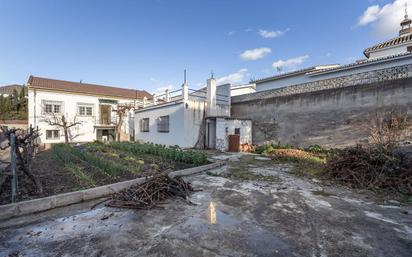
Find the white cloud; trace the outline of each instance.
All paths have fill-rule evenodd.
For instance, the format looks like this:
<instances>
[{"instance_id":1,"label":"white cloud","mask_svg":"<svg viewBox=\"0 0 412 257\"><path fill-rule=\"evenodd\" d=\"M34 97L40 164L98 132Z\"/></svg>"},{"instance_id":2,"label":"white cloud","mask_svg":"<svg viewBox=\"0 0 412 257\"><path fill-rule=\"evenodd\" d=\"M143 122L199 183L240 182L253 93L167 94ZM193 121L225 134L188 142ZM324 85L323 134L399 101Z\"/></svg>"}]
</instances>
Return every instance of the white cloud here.
<instances>
[{"instance_id":1,"label":"white cloud","mask_svg":"<svg viewBox=\"0 0 412 257\"><path fill-rule=\"evenodd\" d=\"M244 81L244 78L248 75L247 70L248 69L243 68L236 72L225 76L217 79L217 83L219 84L232 83L239 83Z\"/></svg>"},{"instance_id":2,"label":"white cloud","mask_svg":"<svg viewBox=\"0 0 412 257\"><path fill-rule=\"evenodd\" d=\"M228 32L228 36L231 36L235 34L236 32L237 31L233 30Z\"/></svg>"},{"instance_id":3,"label":"white cloud","mask_svg":"<svg viewBox=\"0 0 412 257\"><path fill-rule=\"evenodd\" d=\"M240 57L244 60L257 60L262 58L271 53L271 49L269 48L255 48L257 49L253 49L247 50L240 54Z\"/></svg>"},{"instance_id":4,"label":"white cloud","mask_svg":"<svg viewBox=\"0 0 412 257\"><path fill-rule=\"evenodd\" d=\"M290 30L289 28L283 31L279 30L273 31L263 30L259 30L259 35L264 38L275 38L283 35Z\"/></svg>"},{"instance_id":5,"label":"white cloud","mask_svg":"<svg viewBox=\"0 0 412 257\"><path fill-rule=\"evenodd\" d=\"M305 62L309 57L308 55L303 55L305 56L300 56L293 58L292 58L285 60L279 60L273 63L272 66L273 68L281 70L285 69L292 70L296 68Z\"/></svg>"},{"instance_id":6,"label":"white cloud","mask_svg":"<svg viewBox=\"0 0 412 257\"><path fill-rule=\"evenodd\" d=\"M358 22L358 26L363 26L375 21L378 19L380 11L380 9L379 5L374 5L369 7L364 11L364 12L362 16L360 17Z\"/></svg>"},{"instance_id":7,"label":"white cloud","mask_svg":"<svg viewBox=\"0 0 412 257\"><path fill-rule=\"evenodd\" d=\"M406 2L410 8L412 5L412 0L396 0L391 3L382 6L376 5L369 6L364 12L362 16L360 16L356 26L361 26L372 25L377 36L382 37L392 37L397 34L400 28L400 23L403 19L404 13L404 6Z\"/></svg>"}]
</instances>

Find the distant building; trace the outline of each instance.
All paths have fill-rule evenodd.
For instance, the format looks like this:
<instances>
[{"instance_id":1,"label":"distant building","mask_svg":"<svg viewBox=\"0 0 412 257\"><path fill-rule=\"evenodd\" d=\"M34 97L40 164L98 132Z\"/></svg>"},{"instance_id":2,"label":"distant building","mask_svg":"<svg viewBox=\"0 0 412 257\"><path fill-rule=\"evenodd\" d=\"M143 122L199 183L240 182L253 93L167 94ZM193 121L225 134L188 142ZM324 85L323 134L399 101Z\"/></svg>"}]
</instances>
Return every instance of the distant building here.
<instances>
[{"instance_id":1,"label":"distant building","mask_svg":"<svg viewBox=\"0 0 412 257\"><path fill-rule=\"evenodd\" d=\"M50 125L47 120L64 115L69 122L76 120L82 123L71 128L69 132L69 142L88 142L96 140L105 141L110 141L115 139L115 125L117 117L112 110L119 104L133 104L137 106L142 103L144 99L151 99L151 95L145 91L104 86L78 82L73 82L30 76L27 84L29 101L28 114L29 118L28 123L34 127L39 127L41 131L40 143L55 143L64 142L64 135L62 130L57 126ZM134 125L133 112L131 111L125 119L122 125L122 132L121 136L122 140L133 140L134 136Z\"/></svg>"},{"instance_id":2,"label":"distant building","mask_svg":"<svg viewBox=\"0 0 412 257\"><path fill-rule=\"evenodd\" d=\"M366 58L347 65L326 65L316 66L256 80L251 82L256 84L256 91L260 92L289 86L304 85L312 83L324 81L331 84L340 83L343 81L346 83L355 83L354 81L363 80L361 74L366 74L372 72L377 72L385 70L389 68L400 67L400 68L412 63L412 20L409 19L406 12L404 18L400 24L401 26L398 37L386 41L367 48L363 51Z\"/></svg>"},{"instance_id":3,"label":"distant building","mask_svg":"<svg viewBox=\"0 0 412 257\"><path fill-rule=\"evenodd\" d=\"M240 94L244 90L249 91L251 86L246 86L241 90L229 84L217 86L214 78L207 79L207 87L197 90L190 90L185 82L182 86L182 89L171 92L168 91L163 95L154 96L153 102L148 103L141 108L135 111L136 140L140 141L173 146L177 145L184 148L203 147L227 151L229 148L229 135L238 135L238 144L251 144L251 120L232 119L230 116L231 110L231 92L233 88Z\"/></svg>"}]
</instances>

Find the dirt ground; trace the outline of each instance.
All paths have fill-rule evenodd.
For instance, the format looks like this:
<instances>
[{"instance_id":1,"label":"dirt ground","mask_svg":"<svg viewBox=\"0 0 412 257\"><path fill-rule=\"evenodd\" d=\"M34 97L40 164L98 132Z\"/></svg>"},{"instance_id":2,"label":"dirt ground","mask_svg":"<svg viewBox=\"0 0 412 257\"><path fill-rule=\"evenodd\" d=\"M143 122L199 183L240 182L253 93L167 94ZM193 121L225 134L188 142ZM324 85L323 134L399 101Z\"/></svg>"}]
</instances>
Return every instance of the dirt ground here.
<instances>
[{"instance_id":1,"label":"dirt ground","mask_svg":"<svg viewBox=\"0 0 412 257\"><path fill-rule=\"evenodd\" d=\"M128 180L147 175L145 171L139 174L135 174L125 171L121 173L116 177L109 177L102 172L91 168L85 168L84 172L92 178L95 183L92 185L86 184L63 166L54 156L51 150L47 150L38 154L34 160L32 168L38 175L44 191L41 195L34 192L34 186L31 180L21 174L18 178L19 192L18 201L26 200L44 197L57 194L75 191L97 186ZM146 155L141 158L143 158L150 161L150 163L162 163L163 166L158 165L159 169L164 169L177 170L192 167L193 165L182 163L177 163L162 161L158 161L159 157ZM10 203L11 197L11 182L9 177L0 190L0 204L5 204ZM165 163L169 165L164 168Z\"/></svg>"},{"instance_id":2,"label":"dirt ground","mask_svg":"<svg viewBox=\"0 0 412 257\"><path fill-rule=\"evenodd\" d=\"M177 199L171 201L161 209L135 211L105 207L102 203L94 209L90 209L91 203L83 203L38 214L0 222L0 257L12 254L16 256L194 256L296 256L337 257L348 256L352 257L369 256L377 257L390 256L411 256L412 246L412 205L406 206L394 201L383 204L375 203L369 196L338 187L324 185L315 180L298 177L290 173L291 167L287 164L265 165L263 159L261 163L249 164L249 171L260 176L269 176L273 179L255 181L221 177L228 171L227 166L210 171L206 174L195 175L185 178L192 182L195 188L204 190L193 194L191 200L198 204L194 206L186 205L184 201Z\"/></svg>"}]
</instances>

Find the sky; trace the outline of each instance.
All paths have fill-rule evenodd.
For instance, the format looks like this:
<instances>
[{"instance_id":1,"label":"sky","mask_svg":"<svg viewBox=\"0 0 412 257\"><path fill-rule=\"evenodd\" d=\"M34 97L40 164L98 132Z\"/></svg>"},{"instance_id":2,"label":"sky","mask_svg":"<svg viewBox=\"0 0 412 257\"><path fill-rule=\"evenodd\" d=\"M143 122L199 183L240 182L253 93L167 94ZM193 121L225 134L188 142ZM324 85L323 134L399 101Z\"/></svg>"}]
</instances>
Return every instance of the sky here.
<instances>
[{"instance_id":1,"label":"sky","mask_svg":"<svg viewBox=\"0 0 412 257\"><path fill-rule=\"evenodd\" d=\"M412 17L412 0L313 0L309 1L295 0L282 1L256 0L143 0L136 1L118 0L0 0L0 85L26 83L30 75L65 80L146 90L152 93L172 89L179 89L183 81L183 70L187 69L189 88L197 89L203 85L213 72L219 83L230 82L236 84L248 83L252 79L257 79L311 66L325 64L345 64L364 58L362 52L367 47L397 36L404 13L404 3L408 2Z\"/></svg>"}]
</instances>

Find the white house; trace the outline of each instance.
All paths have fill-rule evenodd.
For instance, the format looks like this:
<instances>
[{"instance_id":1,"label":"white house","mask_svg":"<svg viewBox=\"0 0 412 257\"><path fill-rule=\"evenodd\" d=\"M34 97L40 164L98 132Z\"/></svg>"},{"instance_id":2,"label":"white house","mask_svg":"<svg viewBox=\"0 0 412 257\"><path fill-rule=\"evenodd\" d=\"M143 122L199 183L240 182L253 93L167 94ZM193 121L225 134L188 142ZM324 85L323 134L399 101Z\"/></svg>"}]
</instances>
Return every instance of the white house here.
<instances>
[{"instance_id":1,"label":"white house","mask_svg":"<svg viewBox=\"0 0 412 257\"><path fill-rule=\"evenodd\" d=\"M28 90L28 124L34 127L39 127L41 131L40 142L46 144L53 143L64 142L64 134L61 127L50 125L49 121L55 118L64 116L69 123L75 121L81 123L69 129L69 142L88 142L96 140L109 141L115 139L115 125L117 121L117 116L112 110L119 104L132 104L136 106L141 103L145 99L151 99L151 95L144 91L104 86L84 83L73 82L30 76L27 84ZM121 139L126 141L134 138L134 129L133 112L131 111L125 118L121 130Z\"/></svg>"},{"instance_id":2,"label":"white house","mask_svg":"<svg viewBox=\"0 0 412 257\"><path fill-rule=\"evenodd\" d=\"M365 59L346 65L328 65L316 66L260 79L253 81L256 85L256 92L260 92L289 86L302 85L315 82L324 81L329 81L333 83L340 80L355 79L363 79L355 77L359 74L366 74L369 72L378 72L385 69L393 67L400 67L412 63L412 22L406 13L401 25L401 29L398 37L389 40L367 48L364 51Z\"/></svg>"},{"instance_id":3,"label":"white house","mask_svg":"<svg viewBox=\"0 0 412 257\"><path fill-rule=\"evenodd\" d=\"M203 148L215 148L224 151L229 150L229 135L238 135L239 141L233 143L244 144L251 144L251 120L239 120L230 118L231 105L230 104L232 84L228 84L217 86L216 81L213 77L207 80L207 87L197 90L189 90L187 83L184 83L181 90L170 92L167 91L164 95L154 96L153 101L142 108L135 111L135 139L140 141L168 145L177 145L181 147L188 148L196 147Z\"/></svg>"}]
</instances>

